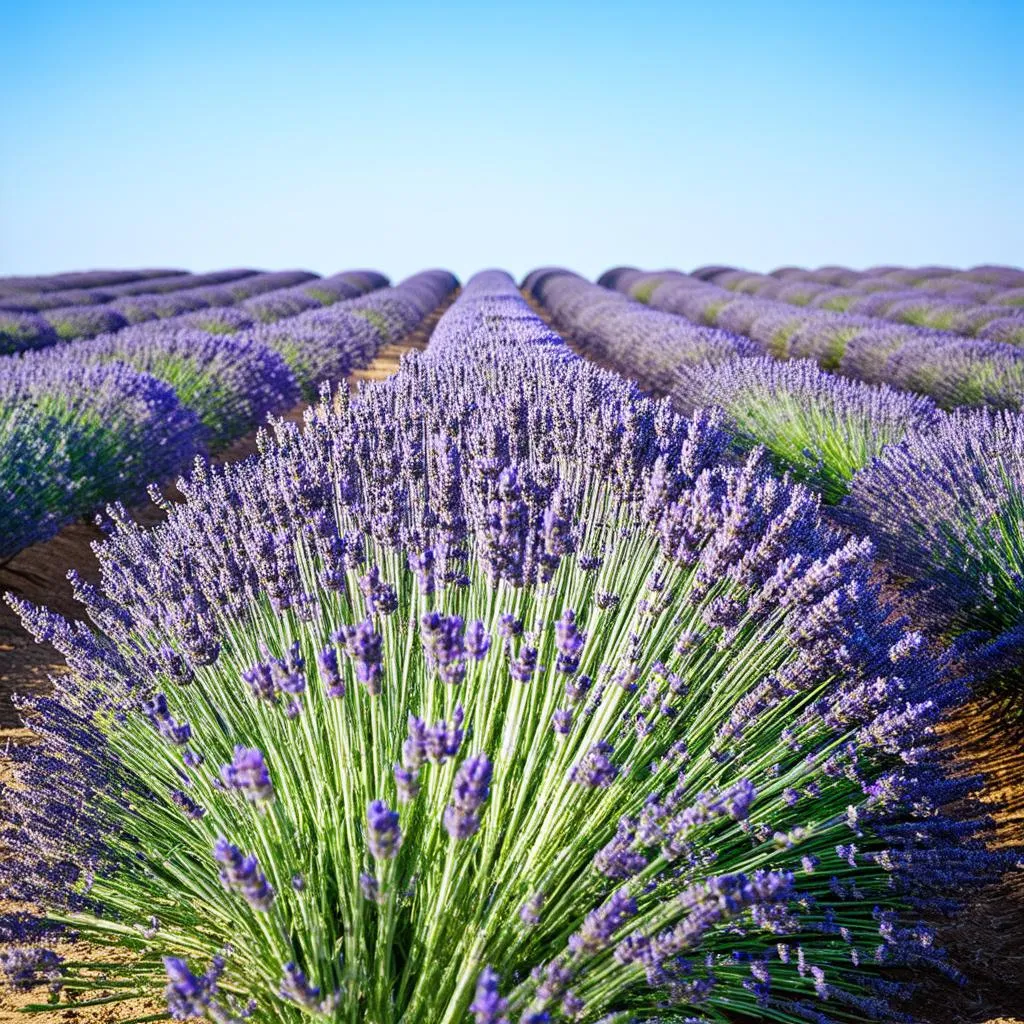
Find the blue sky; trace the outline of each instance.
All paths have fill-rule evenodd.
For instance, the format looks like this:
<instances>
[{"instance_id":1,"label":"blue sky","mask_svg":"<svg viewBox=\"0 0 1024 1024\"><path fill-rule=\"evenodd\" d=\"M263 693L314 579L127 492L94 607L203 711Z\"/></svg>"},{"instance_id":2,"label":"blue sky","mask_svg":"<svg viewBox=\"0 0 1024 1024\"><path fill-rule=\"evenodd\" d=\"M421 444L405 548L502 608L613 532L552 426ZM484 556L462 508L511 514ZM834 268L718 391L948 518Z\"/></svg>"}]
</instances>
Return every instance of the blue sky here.
<instances>
[{"instance_id":1,"label":"blue sky","mask_svg":"<svg viewBox=\"0 0 1024 1024\"><path fill-rule=\"evenodd\" d=\"M471 4L324 3L56 3L42 1L5 8L0 81L0 275L103 266L304 267L323 272L368 265L398 277L429 265L445 265L462 276L494 264L520 274L539 264L556 263L593 275L616 263L682 268L716 261L764 270L781 264L1024 263L1024 64L1014 52L1024 35L1024 4L1012 3L550 3Z\"/></svg>"}]
</instances>

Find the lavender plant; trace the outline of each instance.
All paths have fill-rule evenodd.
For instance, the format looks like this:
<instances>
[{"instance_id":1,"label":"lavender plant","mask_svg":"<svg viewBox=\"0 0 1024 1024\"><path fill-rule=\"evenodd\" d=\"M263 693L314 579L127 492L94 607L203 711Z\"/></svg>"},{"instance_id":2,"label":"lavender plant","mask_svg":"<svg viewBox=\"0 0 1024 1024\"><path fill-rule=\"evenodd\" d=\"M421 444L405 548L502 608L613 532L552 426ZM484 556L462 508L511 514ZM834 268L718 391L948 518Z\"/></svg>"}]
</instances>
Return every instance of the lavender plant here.
<instances>
[{"instance_id":1,"label":"lavender plant","mask_svg":"<svg viewBox=\"0 0 1024 1024\"><path fill-rule=\"evenodd\" d=\"M684 412L715 405L725 410L738 442L745 447L765 446L780 466L817 489L828 503L838 502L847 492L851 478L889 445L903 438L909 429L923 430L937 423L939 414L931 399L885 386L872 386L834 377L809 360L782 362L768 358L735 360L715 366L683 367L670 394Z\"/></svg>"},{"instance_id":2,"label":"lavender plant","mask_svg":"<svg viewBox=\"0 0 1024 1024\"><path fill-rule=\"evenodd\" d=\"M756 454L738 469L719 464L727 438L714 414L685 419L624 381L577 358L530 312L505 274L478 275L440 323L426 355L349 402L342 391L309 412L305 430L279 423L256 461L194 474L162 526L143 531L115 509L112 536L99 550L103 587L79 586L93 630L13 600L29 628L64 650L73 669L48 697L20 702L41 743L19 750L4 842L19 855L0 864L7 897L41 905L41 922L112 950L89 969L37 947L12 962L24 984L103 990L115 1001L164 990L172 1017L293 1022L311 1018L383 1024L576 1020L879 1019L899 997L905 966L942 961L923 915L944 907L956 886L981 883L1001 862L982 850L983 820L948 816L970 806L971 780L947 777L931 727L962 690L903 622L894 621L871 581L870 546L828 528L810 491L768 476Z\"/></svg>"},{"instance_id":3,"label":"lavender plant","mask_svg":"<svg viewBox=\"0 0 1024 1024\"><path fill-rule=\"evenodd\" d=\"M46 320L34 313L0 312L0 355L26 350L45 347L54 344L59 340L55 330Z\"/></svg>"},{"instance_id":4,"label":"lavender plant","mask_svg":"<svg viewBox=\"0 0 1024 1024\"><path fill-rule=\"evenodd\" d=\"M200 425L195 414L182 406L170 386L123 364L91 365L79 362L46 363L41 360L12 361L0 378L0 505L3 509L3 529L0 533L0 558L10 556L30 543L47 538L66 523L116 497L131 501L142 497L149 482L164 479L179 471L201 450Z\"/></svg>"},{"instance_id":5,"label":"lavender plant","mask_svg":"<svg viewBox=\"0 0 1024 1024\"><path fill-rule=\"evenodd\" d=\"M261 425L269 414L285 410L298 402L301 393L284 359L276 352L253 337L243 334L213 335L194 330L152 330L145 324L75 346L74 357L83 363L117 361L164 381L172 387L182 405L198 414L203 425L207 444L220 446ZM68 357L62 350L54 357L63 360Z\"/></svg>"},{"instance_id":6,"label":"lavender plant","mask_svg":"<svg viewBox=\"0 0 1024 1024\"><path fill-rule=\"evenodd\" d=\"M128 320L115 309L99 305L93 306L76 306L44 311L41 315L44 320L51 325L58 338L64 340L81 337L92 337L99 334L118 330L127 325Z\"/></svg>"},{"instance_id":7,"label":"lavender plant","mask_svg":"<svg viewBox=\"0 0 1024 1024\"><path fill-rule=\"evenodd\" d=\"M855 528L869 531L887 560L908 578L926 583L930 597L956 631L979 630L1001 639L1001 646L1019 661L1024 632L1024 420L1020 414L962 410L941 419L930 431L909 436L903 443L892 447L854 478L844 510Z\"/></svg>"}]
</instances>

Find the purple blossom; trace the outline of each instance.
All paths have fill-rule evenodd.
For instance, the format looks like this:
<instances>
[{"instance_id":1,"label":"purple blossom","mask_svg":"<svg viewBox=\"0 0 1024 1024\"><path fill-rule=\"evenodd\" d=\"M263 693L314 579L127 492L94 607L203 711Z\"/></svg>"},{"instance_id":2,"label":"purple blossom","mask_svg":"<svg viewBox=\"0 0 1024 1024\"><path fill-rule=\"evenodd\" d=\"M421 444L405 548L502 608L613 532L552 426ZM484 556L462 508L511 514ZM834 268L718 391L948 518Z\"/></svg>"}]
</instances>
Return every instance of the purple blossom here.
<instances>
[{"instance_id":1,"label":"purple blossom","mask_svg":"<svg viewBox=\"0 0 1024 1024\"><path fill-rule=\"evenodd\" d=\"M399 813L391 810L382 800L374 800L369 805L367 811L367 839L371 854L376 860L387 860L396 858L402 842L402 836L399 826Z\"/></svg>"},{"instance_id":2,"label":"purple blossom","mask_svg":"<svg viewBox=\"0 0 1024 1024\"><path fill-rule=\"evenodd\" d=\"M217 983L224 969L223 958L215 957L209 969L202 975L198 977L192 974L185 960L172 957L164 957L163 962L168 980L165 993L169 1014L173 1019L183 1021L198 1017L202 1018L207 1016L213 997L217 992Z\"/></svg>"},{"instance_id":3,"label":"purple blossom","mask_svg":"<svg viewBox=\"0 0 1024 1024\"><path fill-rule=\"evenodd\" d=\"M486 966L480 974L477 980L474 1000L469 1009L474 1015L476 1024L509 1024L509 1018L505 1015L508 1008L508 1001L499 995L499 975L490 966Z\"/></svg>"},{"instance_id":4,"label":"purple blossom","mask_svg":"<svg viewBox=\"0 0 1024 1024\"><path fill-rule=\"evenodd\" d=\"M571 609L566 609L555 625L556 639L556 646L558 653L556 667L558 671L569 674L576 672L578 668L583 647L586 641L586 633L579 630L576 624L575 612Z\"/></svg>"},{"instance_id":5,"label":"purple blossom","mask_svg":"<svg viewBox=\"0 0 1024 1024\"><path fill-rule=\"evenodd\" d=\"M265 912L269 910L274 900L275 893L260 870L256 857L252 855L243 855L239 849L222 837L216 840L213 849L214 859L222 865L219 876L222 885L227 891L239 892L254 910Z\"/></svg>"},{"instance_id":6,"label":"purple blossom","mask_svg":"<svg viewBox=\"0 0 1024 1024\"><path fill-rule=\"evenodd\" d=\"M51 994L61 991L63 976L63 958L51 950L39 947L32 948L12 948L0 952L0 970L10 987L16 991L27 992L40 985L47 985Z\"/></svg>"},{"instance_id":7,"label":"purple blossom","mask_svg":"<svg viewBox=\"0 0 1024 1024\"><path fill-rule=\"evenodd\" d=\"M590 789L605 788L611 785L619 773L619 768L610 761L609 756L613 751L612 746L602 739L591 746L585 755L573 767L570 773L570 781Z\"/></svg>"},{"instance_id":8,"label":"purple blossom","mask_svg":"<svg viewBox=\"0 0 1024 1024\"><path fill-rule=\"evenodd\" d=\"M256 803L268 803L274 800L274 789L262 754L258 749L235 745L232 762L223 766L220 771L221 780L227 788L241 790L249 801Z\"/></svg>"},{"instance_id":9,"label":"purple blossom","mask_svg":"<svg viewBox=\"0 0 1024 1024\"><path fill-rule=\"evenodd\" d=\"M465 759L459 767L453 783L452 802L444 811L444 826L453 839L460 840L468 838L475 834L480 824L478 811L488 795L492 774L492 765L485 755L478 754Z\"/></svg>"}]
</instances>

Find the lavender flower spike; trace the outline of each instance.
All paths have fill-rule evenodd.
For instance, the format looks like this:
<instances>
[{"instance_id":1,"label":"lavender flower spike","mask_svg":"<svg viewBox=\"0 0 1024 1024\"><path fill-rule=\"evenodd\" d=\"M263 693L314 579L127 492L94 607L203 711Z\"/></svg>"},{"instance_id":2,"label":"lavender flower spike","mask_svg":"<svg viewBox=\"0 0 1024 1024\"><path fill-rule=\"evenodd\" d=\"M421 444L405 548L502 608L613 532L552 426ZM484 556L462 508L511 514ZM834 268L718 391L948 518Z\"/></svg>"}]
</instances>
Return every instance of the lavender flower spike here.
<instances>
[{"instance_id":1,"label":"lavender flower spike","mask_svg":"<svg viewBox=\"0 0 1024 1024\"><path fill-rule=\"evenodd\" d=\"M375 800L369 804L367 811L367 839L371 854L376 860L390 860L396 857L402 842L402 836L399 826L399 814L389 809L383 801Z\"/></svg>"}]
</instances>

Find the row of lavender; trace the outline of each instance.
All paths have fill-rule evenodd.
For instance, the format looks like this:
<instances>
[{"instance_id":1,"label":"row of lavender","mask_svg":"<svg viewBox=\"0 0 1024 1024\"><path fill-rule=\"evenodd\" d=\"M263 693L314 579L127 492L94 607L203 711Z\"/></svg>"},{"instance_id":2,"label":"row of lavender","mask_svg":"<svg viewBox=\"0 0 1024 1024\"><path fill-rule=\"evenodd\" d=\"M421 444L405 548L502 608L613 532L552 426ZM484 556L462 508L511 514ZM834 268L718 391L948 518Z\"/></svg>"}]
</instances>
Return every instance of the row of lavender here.
<instances>
[{"instance_id":1,"label":"row of lavender","mask_svg":"<svg viewBox=\"0 0 1024 1024\"><path fill-rule=\"evenodd\" d=\"M952 296L961 294L976 298L984 298L989 296L976 288L989 289L989 293L1024 287L1024 270L1006 265L983 264L965 270L937 265L910 267L895 265L881 265L859 270L837 265L824 266L813 270L794 266L784 266L769 272L768 276L780 281L812 281L823 284L851 288L862 292L890 288L918 288ZM705 265L693 271L694 275L706 280L725 272L732 272L734 268L723 265Z\"/></svg>"},{"instance_id":2,"label":"row of lavender","mask_svg":"<svg viewBox=\"0 0 1024 1024\"><path fill-rule=\"evenodd\" d=\"M110 1003L165 993L171 1017L295 1024L305 1020L422 1024L771 1019L781 1022L898 1019L913 967L948 969L925 917L956 913L959 899L1011 861L984 852L987 824L973 812L974 780L950 775L933 726L966 690L886 606L872 580L871 545L832 529L809 490L770 475L759 457L734 465L719 415L686 416L576 355L530 311L505 273L478 274L437 327L425 357L410 359L393 379L310 409L305 430L282 422L257 459L195 474L163 524L146 531L119 517L100 551L103 587L80 589L97 634L13 600L29 629L60 647L74 671L55 680L55 694L21 703L41 742L18 749L0 875L3 898L42 910L3 922L19 946L0 960L15 985L52 993L31 1007L53 1013L96 990ZM70 921L80 940L122 951L68 962L47 946Z\"/></svg>"},{"instance_id":3,"label":"row of lavender","mask_svg":"<svg viewBox=\"0 0 1024 1024\"><path fill-rule=\"evenodd\" d=\"M751 339L701 325L639 303L567 272L543 269L528 276L523 286L546 307L553 319L584 351L658 394L669 395L684 413L715 405L724 410L737 449L765 446L779 468L814 486L844 523L871 535L889 564L922 591L944 628L979 647L976 665L987 664L993 683L1004 684L1004 668L1020 660L1024 634L1024 414L984 410L943 412L926 396L834 376L807 360L783 362L766 355ZM661 286L652 292L652 303L662 294ZM1018 702L1019 685L1009 691Z\"/></svg>"},{"instance_id":4,"label":"row of lavender","mask_svg":"<svg viewBox=\"0 0 1024 1024\"><path fill-rule=\"evenodd\" d=\"M97 286L52 290L9 292L0 297L0 308L8 311L37 312L64 307L98 305L138 295L168 294L183 290L229 283L258 275L258 271L247 268L233 268L201 274L174 272L158 277L148 276L140 280L112 283L104 287Z\"/></svg>"},{"instance_id":5,"label":"row of lavender","mask_svg":"<svg viewBox=\"0 0 1024 1024\"><path fill-rule=\"evenodd\" d=\"M265 422L266 417L314 395L321 381L341 378L372 359L380 347L409 333L457 284L448 272L430 271L410 278L393 288L381 288L387 280L374 272L355 271L319 282L324 296L336 295L340 302L308 310L294 295L275 300L274 312L292 314L272 323L258 323L240 310L217 310L130 328L111 335L0 359L0 556L7 556L51 535L64 524L113 500L131 502L141 497L150 481L167 479L187 465L198 454L215 449Z\"/></svg>"},{"instance_id":6,"label":"row of lavender","mask_svg":"<svg viewBox=\"0 0 1024 1024\"><path fill-rule=\"evenodd\" d=\"M750 337L771 355L781 358L809 358L842 375L872 383L885 383L931 396L941 407L982 406L999 409L1020 409L1024 400L1024 349L1007 343L980 340L919 327L886 323L872 318L791 305L775 300L741 295L675 271L648 273L619 267L603 275L599 283L624 292L641 301L690 319Z\"/></svg>"},{"instance_id":7,"label":"row of lavender","mask_svg":"<svg viewBox=\"0 0 1024 1024\"><path fill-rule=\"evenodd\" d=\"M0 276L0 296L5 297L22 293L38 294L75 289L107 288L119 285L148 281L161 278L186 277L189 272L180 269L160 268L149 268L133 270L100 270L58 273L53 275Z\"/></svg>"},{"instance_id":8,"label":"row of lavender","mask_svg":"<svg viewBox=\"0 0 1024 1024\"><path fill-rule=\"evenodd\" d=\"M179 288L155 289L156 282L146 281L121 287L143 289L154 287L153 292L140 290L128 297L117 298L104 304L100 300L74 305L63 305L63 299L70 293L52 293L41 297L40 301L50 301L59 296L58 305L36 313L17 308L14 300L0 301L0 354L46 347L62 341L118 331L130 325L180 316L191 311L240 307L257 319L273 319L274 299L288 297L298 309L309 308L355 294L339 295L337 278L324 280L307 271L260 272L231 270L201 275L174 276Z\"/></svg>"},{"instance_id":9,"label":"row of lavender","mask_svg":"<svg viewBox=\"0 0 1024 1024\"><path fill-rule=\"evenodd\" d=\"M867 316L993 340L1024 343L1024 272L1010 268L990 268L987 282L963 277L966 272L942 273L940 268L892 271L881 273L848 271L843 268L825 268L820 271L804 271L787 267L782 274L759 274L730 268L706 267L694 272L700 279L740 293L775 299L792 304Z\"/></svg>"}]
</instances>

